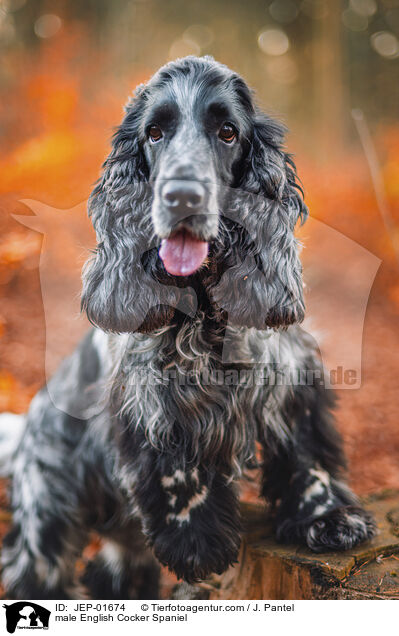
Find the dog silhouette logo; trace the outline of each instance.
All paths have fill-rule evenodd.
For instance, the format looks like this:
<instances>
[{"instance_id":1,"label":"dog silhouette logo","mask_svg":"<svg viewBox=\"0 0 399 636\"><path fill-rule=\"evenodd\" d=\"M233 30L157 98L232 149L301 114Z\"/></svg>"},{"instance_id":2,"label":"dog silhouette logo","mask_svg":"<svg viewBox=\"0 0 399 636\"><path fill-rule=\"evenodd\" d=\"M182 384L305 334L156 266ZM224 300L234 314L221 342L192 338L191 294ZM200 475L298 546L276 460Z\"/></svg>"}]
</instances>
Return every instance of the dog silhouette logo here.
<instances>
[{"instance_id":1,"label":"dog silhouette logo","mask_svg":"<svg viewBox=\"0 0 399 636\"><path fill-rule=\"evenodd\" d=\"M4 604L3 606L6 611L6 626L8 633L13 634L16 629L48 629L49 619L51 612L45 608L37 604L30 602L18 602L10 604Z\"/></svg>"}]
</instances>

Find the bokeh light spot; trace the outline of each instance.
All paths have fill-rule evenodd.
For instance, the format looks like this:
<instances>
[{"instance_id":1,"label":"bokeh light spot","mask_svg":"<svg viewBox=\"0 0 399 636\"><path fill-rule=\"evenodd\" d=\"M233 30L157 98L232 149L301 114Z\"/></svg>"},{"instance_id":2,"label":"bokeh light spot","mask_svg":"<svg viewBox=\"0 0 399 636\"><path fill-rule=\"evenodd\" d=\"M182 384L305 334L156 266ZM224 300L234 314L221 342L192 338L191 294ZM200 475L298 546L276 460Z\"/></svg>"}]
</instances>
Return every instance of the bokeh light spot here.
<instances>
[{"instance_id":1,"label":"bokeh light spot","mask_svg":"<svg viewBox=\"0 0 399 636\"><path fill-rule=\"evenodd\" d=\"M380 55L387 58L395 58L399 56L399 41L397 37L393 34L387 31L380 31L372 35L370 39L373 49Z\"/></svg>"},{"instance_id":2,"label":"bokeh light spot","mask_svg":"<svg viewBox=\"0 0 399 636\"><path fill-rule=\"evenodd\" d=\"M368 27L368 19L366 15L358 13L349 8L342 12L342 21L345 26L349 29L353 31L358 31L358 32L366 30Z\"/></svg>"},{"instance_id":3,"label":"bokeh light spot","mask_svg":"<svg viewBox=\"0 0 399 636\"><path fill-rule=\"evenodd\" d=\"M375 14L377 10L377 4L375 0L350 0L350 9L359 15L369 17Z\"/></svg>"},{"instance_id":4,"label":"bokeh light spot","mask_svg":"<svg viewBox=\"0 0 399 636\"><path fill-rule=\"evenodd\" d=\"M44 39L52 37L57 34L60 29L62 25L62 21L60 17L56 15L52 14L44 14L35 21L34 27L34 31L37 36Z\"/></svg>"},{"instance_id":5,"label":"bokeh light spot","mask_svg":"<svg viewBox=\"0 0 399 636\"><path fill-rule=\"evenodd\" d=\"M285 32L279 29L266 29L259 34L258 39L258 43L259 47L265 54L273 56L279 56L285 54L288 50L290 45L288 37Z\"/></svg>"}]
</instances>

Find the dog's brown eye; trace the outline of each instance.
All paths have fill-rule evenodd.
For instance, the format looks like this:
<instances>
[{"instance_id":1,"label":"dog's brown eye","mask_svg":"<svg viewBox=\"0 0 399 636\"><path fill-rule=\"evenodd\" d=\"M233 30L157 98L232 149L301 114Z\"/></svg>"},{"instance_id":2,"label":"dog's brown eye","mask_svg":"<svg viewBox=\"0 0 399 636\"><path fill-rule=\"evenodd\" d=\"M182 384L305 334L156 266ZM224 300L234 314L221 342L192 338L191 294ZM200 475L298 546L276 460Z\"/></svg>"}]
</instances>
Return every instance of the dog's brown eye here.
<instances>
[{"instance_id":1,"label":"dog's brown eye","mask_svg":"<svg viewBox=\"0 0 399 636\"><path fill-rule=\"evenodd\" d=\"M223 124L219 132L219 136L224 142L228 143L232 143L235 138L236 138L237 134L235 128L230 124L227 123Z\"/></svg>"},{"instance_id":2,"label":"dog's brown eye","mask_svg":"<svg viewBox=\"0 0 399 636\"><path fill-rule=\"evenodd\" d=\"M156 142L160 140L161 139L163 135L161 130L159 126L155 125L151 125L149 129L149 137L152 142Z\"/></svg>"}]
</instances>

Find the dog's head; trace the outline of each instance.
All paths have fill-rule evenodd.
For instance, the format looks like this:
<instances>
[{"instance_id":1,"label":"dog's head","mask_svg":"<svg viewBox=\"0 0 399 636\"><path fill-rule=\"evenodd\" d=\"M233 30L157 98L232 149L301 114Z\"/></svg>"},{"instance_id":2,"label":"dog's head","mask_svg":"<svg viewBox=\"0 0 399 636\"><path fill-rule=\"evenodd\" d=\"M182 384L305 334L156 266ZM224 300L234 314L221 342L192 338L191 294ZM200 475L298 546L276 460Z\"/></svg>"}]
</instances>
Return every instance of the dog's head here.
<instances>
[{"instance_id":1,"label":"dog's head","mask_svg":"<svg viewBox=\"0 0 399 636\"><path fill-rule=\"evenodd\" d=\"M190 311L195 305L194 292L201 288L214 312L227 315L231 324L260 328L284 326L303 319L304 312L301 270L294 230L297 220L306 216L307 210L302 200L292 159L283 149L284 128L256 109L248 85L236 74L210 58L187 57L162 67L146 85L140 86L126 108L125 118L113 137L113 148L104 165L104 172L90 199L89 210L97 235L98 247L84 269L82 304L92 322L105 330L120 332L151 331L169 322L177 309Z\"/></svg>"}]
</instances>

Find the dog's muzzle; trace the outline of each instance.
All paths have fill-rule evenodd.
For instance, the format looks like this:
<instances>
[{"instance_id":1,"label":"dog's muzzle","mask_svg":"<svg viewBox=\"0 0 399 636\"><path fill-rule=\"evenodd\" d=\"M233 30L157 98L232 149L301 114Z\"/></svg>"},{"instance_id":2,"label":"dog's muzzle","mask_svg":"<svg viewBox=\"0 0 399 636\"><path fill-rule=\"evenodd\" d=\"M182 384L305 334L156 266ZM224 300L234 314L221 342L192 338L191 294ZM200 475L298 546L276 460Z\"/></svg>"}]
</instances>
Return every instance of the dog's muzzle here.
<instances>
[{"instance_id":1,"label":"dog's muzzle","mask_svg":"<svg viewBox=\"0 0 399 636\"><path fill-rule=\"evenodd\" d=\"M196 272L203 264L207 258L209 245L208 243L217 233L218 222L217 215L211 211L216 207L212 199L212 189L207 187L208 183L191 179L177 178L165 180L158 189L153 211L153 216L155 223L155 229L162 238L159 255L168 273L175 276L188 276Z\"/></svg>"}]
</instances>

